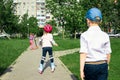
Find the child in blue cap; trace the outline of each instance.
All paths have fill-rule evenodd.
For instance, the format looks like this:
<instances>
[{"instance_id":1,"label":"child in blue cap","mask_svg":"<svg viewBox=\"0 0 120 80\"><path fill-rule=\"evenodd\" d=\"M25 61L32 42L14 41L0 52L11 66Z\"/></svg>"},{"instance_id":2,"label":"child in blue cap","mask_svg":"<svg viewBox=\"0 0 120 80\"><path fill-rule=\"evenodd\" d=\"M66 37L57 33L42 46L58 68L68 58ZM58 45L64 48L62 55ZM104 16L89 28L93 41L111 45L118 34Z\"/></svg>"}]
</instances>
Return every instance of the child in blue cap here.
<instances>
[{"instance_id":1,"label":"child in blue cap","mask_svg":"<svg viewBox=\"0 0 120 80\"><path fill-rule=\"evenodd\" d=\"M89 27L88 30L81 34L80 43L81 48L80 49L80 76L82 80L107 80L108 76L108 65L110 61L110 52L111 54L110 40L108 34L104 32L100 29L99 24L101 23L102 19L102 15L101 11L97 8L91 8L91 10L90 8L86 14L87 26Z\"/></svg>"}]
</instances>

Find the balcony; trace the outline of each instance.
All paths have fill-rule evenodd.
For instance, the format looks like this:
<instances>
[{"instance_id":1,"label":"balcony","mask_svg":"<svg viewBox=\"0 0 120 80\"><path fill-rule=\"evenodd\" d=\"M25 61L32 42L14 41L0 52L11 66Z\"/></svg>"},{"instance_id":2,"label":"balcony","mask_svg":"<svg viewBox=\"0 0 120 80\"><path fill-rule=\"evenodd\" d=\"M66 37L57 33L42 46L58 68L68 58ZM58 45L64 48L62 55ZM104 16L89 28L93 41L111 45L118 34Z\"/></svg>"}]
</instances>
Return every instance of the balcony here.
<instances>
[{"instance_id":1,"label":"balcony","mask_svg":"<svg viewBox=\"0 0 120 80\"><path fill-rule=\"evenodd\" d=\"M13 0L13 3L16 4L21 3L21 1L19 0Z\"/></svg>"},{"instance_id":2,"label":"balcony","mask_svg":"<svg viewBox=\"0 0 120 80\"><path fill-rule=\"evenodd\" d=\"M41 3L41 2L45 3L45 0L36 0L37 3Z\"/></svg>"}]
</instances>

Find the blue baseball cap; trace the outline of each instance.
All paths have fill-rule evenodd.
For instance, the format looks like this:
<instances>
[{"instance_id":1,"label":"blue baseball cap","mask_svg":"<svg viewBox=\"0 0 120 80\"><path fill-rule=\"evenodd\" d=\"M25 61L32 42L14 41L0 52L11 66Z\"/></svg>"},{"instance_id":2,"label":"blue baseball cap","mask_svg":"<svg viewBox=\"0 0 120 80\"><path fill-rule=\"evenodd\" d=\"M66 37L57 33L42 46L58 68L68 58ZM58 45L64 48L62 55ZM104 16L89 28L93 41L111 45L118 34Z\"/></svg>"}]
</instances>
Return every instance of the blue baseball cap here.
<instances>
[{"instance_id":1,"label":"blue baseball cap","mask_svg":"<svg viewBox=\"0 0 120 80\"><path fill-rule=\"evenodd\" d=\"M92 21L99 21L97 20L101 21L102 19L102 15L101 11L97 8L92 8L88 10L86 14L86 18L87 18Z\"/></svg>"}]
</instances>

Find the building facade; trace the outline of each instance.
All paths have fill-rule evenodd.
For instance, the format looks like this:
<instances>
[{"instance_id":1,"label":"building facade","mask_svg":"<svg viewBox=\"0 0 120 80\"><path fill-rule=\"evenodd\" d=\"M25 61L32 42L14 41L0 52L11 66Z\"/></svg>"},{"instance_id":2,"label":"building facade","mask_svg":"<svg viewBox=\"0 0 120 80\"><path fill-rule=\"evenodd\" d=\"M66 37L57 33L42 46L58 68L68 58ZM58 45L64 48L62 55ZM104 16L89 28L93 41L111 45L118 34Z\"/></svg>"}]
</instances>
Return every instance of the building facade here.
<instances>
[{"instance_id":1,"label":"building facade","mask_svg":"<svg viewBox=\"0 0 120 80\"><path fill-rule=\"evenodd\" d=\"M15 8L15 13L16 15L20 15L21 17L25 14L28 13L28 16L31 17L32 17L32 16L37 18L38 22L38 26L41 27L43 27L45 25L46 21L50 20L51 18L50 12L49 14L46 10L45 3L46 5L45 0L14 0Z\"/></svg>"},{"instance_id":2,"label":"building facade","mask_svg":"<svg viewBox=\"0 0 120 80\"><path fill-rule=\"evenodd\" d=\"M38 25L41 27L43 27L46 22L46 11L45 4L45 0L36 0L36 16L38 20Z\"/></svg>"},{"instance_id":3,"label":"building facade","mask_svg":"<svg viewBox=\"0 0 120 80\"><path fill-rule=\"evenodd\" d=\"M31 16L37 17L36 16L36 0L14 0L15 8L15 14L18 15L22 16L26 13L28 13L29 18Z\"/></svg>"}]
</instances>

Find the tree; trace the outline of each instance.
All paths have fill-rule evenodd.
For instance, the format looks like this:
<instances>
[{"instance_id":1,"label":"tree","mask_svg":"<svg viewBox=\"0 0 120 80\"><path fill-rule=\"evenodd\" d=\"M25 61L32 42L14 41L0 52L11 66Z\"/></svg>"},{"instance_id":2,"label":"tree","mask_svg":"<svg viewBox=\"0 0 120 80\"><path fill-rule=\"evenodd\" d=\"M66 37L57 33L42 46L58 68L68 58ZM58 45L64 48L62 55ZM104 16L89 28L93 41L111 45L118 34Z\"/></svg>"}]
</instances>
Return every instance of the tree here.
<instances>
[{"instance_id":1,"label":"tree","mask_svg":"<svg viewBox=\"0 0 120 80\"><path fill-rule=\"evenodd\" d=\"M99 8L102 12L103 16L102 23L100 26L102 26L102 29L107 32L111 32L111 29L114 29L114 33L119 33L120 31L120 16L119 18L120 14L119 15L120 11L120 8L119 10L120 5L120 1L118 0L90 0L84 1L86 0L80 0L78 3L77 0L47 0L47 7L53 15L55 19L56 18L59 22L59 26L66 26L64 27L66 32L70 32L72 34L76 32L82 32L86 30L87 28L86 22L84 17L86 14L87 10L93 7L95 7ZM66 24L63 23L66 22ZM61 23L62 21L62 25Z\"/></svg>"},{"instance_id":2,"label":"tree","mask_svg":"<svg viewBox=\"0 0 120 80\"><path fill-rule=\"evenodd\" d=\"M17 27L18 26L19 18L18 16L14 15L14 11L13 13L14 8L13 4L13 0L1 0L0 3L0 20L1 18L0 23L0 29L2 32L3 28L7 33L11 33L18 32L19 31Z\"/></svg>"},{"instance_id":3,"label":"tree","mask_svg":"<svg viewBox=\"0 0 120 80\"><path fill-rule=\"evenodd\" d=\"M19 30L20 28L20 33L21 33L23 38L26 38L28 34L28 29L29 25L26 24L30 23L28 21L28 14L27 13L25 14L20 18L22 18L20 23L19 26L20 24L19 28L20 26Z\"/></svg>"},{"instance_id":4,"label":"tree","mask_svg":"<svg viewBox=\"0 0 120 80\"><path fill-rule=\"evenodd\" d=\"M38 34L39 30L37 24L37 19L34 17L28 17L28 14L27 13L23 15L20 23L20 27L19 25L20 29L19 27L20 33L21 33L23 38L24 38L28 37L30 33Z\"/></svg>"},{"instance_id":5,"label":"tree","mask_svg":"<svg viewBox=\"0 0 120 80\"><path fill-rule=\"evenodd\" d=\"M4 29L7 33L11 34L15 34L17 33L22 34L23 39L24 38L28 37L26 36L29 35L30 32L34 33L38 33L37 19L34 17L28 17L28 14L27 13L22 16L21 17L14 14L15 10L15 8L14 10L15 4L14 5L13 0L0 0L0 20L1 18L0 23L0 31L2 31Z\"/></svg>"},{"instance_id":6,"label":"tree","mask_svg":"<svg viewBox=\"0 0 120 80\"><path fill-rule=\"evenodd\" d=\"M35 17L30 17L28 21L29 26L28 24L29 29L29 33L31 33L38 34L39 32L39 30L37 24L38 21L37 20Z\"/></svg>"},{"instance_id":7,"label":"tree","mask_svg":"<svg viewBox=\"0 0 120 80\"><path fill-rule=\"evenodd\" d=\"M76 33L78 31L79 33L80 29L82 31L83 30L82 26L84 25L86 24L81 20L83 20L82 13L83 10L79 3L78 4L77 0L72 1L74 0L61 0L63 1L59 0L48 0L47 3L47 7L53 15L55 19L56 18L59 22L59 26L62 26L65 30L65 31L70 33L71 34ZM84 24L81 26L82 25L79 24Z\"/></svg>"},{"instance_id":8,"label":"tree","mask_svg":"<svg viewBox=\"0 0 120 80\"><path fill-rule=\"evenodd\" d=\"M112 27L113 30L114 28L114 33L117 33L119 31L120 33L120 20L119 22L120 18L119 16L120 8L119 10L120 5L120 1L118 0L86 0L88 1L82 0L81 3L82 7L83 5L84 10L86 10L86 11L90 8L95 7L99 8L102 12L103 16L103 20L101 26L103 26L104 31L108 32L109 33Z\"/></svg>"},{"instance_id":9,"label":"tree","mask_svg":"<svg viewBox=\"0 0 120 80\"><path fill-rule=\"evenodd\" d=\"M2 0L0 0L0 20L1 18L0 23L0 30L2 30L5 23L4 20L5 20L4 16L5 12L4 9L5 11L4 1Z\"/></svg>"}]
</instances>

